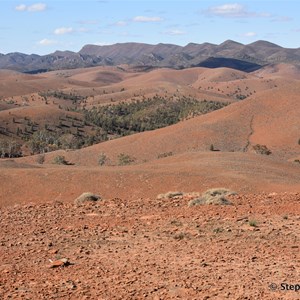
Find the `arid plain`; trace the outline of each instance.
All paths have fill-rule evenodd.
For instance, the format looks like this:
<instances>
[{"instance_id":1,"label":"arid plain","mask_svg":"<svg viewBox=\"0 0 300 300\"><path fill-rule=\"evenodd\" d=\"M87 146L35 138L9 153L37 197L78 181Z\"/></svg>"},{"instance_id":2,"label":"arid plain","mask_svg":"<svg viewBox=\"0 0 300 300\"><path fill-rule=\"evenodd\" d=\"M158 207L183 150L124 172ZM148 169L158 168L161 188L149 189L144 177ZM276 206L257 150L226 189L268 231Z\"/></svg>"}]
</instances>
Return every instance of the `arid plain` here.
<instances>
[{"instance_id":1,"label":"arid plain","mask_svg":"<svg viewBox=\"0 0 300 300\"><path fill-rule=\"evenodd\" d=\"M248 73L228 68L212 69L201 67L178 70L163 68L137 68L126 65L52 71L33 75L4 70L0 71L0 137L2 141L13 140L20 145L22 157L5 157L0 160L0 220L2 229L0 235L0 299L299 299L299 292L290 289L299 287L300 163L300 68L296 64L271 64L256 71ZM43 130L54 131L69 138L80 136L85 141L100 134L95 125L85 120L83 111L156 98L173 101L182 97L218 103L218 109L201 113L187 115L175 124L161 128L128 135L108 132L104 140L85 147L57 149L36 153L29 144L34 133ZM227 196L232 205L188 205L194 195L213 188L224 188L234 191L235 195ZM85 191L101 196L102 200L77 206L73 201ZM183 192L158 197L170 191ZM57 260L62 264L57 266L52 262Z\"/></svg>"}]
</instances>

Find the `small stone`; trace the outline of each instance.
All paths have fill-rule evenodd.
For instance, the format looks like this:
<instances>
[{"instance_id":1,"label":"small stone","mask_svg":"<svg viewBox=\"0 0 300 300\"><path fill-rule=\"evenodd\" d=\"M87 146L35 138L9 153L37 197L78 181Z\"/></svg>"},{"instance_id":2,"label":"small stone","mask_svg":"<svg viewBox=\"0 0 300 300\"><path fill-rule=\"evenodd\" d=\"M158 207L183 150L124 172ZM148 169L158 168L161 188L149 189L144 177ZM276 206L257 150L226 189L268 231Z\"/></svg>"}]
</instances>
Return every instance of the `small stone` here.
<instances>
[{"instance_id":1,"label":"small stone","mask_svg":"<svg viewBox=\"0 0 300 300\"><path fill-rule=\"evenodd\" d=\"M51 254L57 254L59 250L57 249L50 249L48 252Z\"/></svg>"},{"instance_id":2,"label":"small stone","mask_svg":"<svg viewBox=\"0 0 300 300\"><path fill-rule=\"evenodd\" d=\"M70 263L68 259L67 258L63 258L58 260L52 261L51 262L50 268L64 267L70 265Z\"/></svg>"}]
</instances>

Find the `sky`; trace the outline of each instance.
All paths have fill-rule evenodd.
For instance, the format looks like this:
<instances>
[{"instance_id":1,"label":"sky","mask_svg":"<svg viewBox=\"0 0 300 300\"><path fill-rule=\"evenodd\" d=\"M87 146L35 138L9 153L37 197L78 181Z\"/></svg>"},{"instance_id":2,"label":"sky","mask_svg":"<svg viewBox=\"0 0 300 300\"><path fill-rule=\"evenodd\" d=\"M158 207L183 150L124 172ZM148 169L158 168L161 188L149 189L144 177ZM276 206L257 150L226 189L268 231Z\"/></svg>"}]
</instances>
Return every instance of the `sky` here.
<instances>
[{"instance_id":1,"label":"sky","mask_svg":"<svg viewBox=\"0 0 300 300\"><path fill-rule=\"evenodd\" d=\"M35 53L41 55L52 53L58 50L68 50L77 52L86 44L108 45L117 43L132 42L138 42L151 44L166 43L175 44L184 46L189 43L202 43L206 42L219 44L229 39L248 44L258 40L266 40L288 48L300 48L300 1L296 0L234 1L215 1L189 0L185 1L157 0L151 1L137 0L129 1L107 0L72 0L10 1L0 0L0 53L19 52L29 54Z\"/></svg>"}]
</instances>

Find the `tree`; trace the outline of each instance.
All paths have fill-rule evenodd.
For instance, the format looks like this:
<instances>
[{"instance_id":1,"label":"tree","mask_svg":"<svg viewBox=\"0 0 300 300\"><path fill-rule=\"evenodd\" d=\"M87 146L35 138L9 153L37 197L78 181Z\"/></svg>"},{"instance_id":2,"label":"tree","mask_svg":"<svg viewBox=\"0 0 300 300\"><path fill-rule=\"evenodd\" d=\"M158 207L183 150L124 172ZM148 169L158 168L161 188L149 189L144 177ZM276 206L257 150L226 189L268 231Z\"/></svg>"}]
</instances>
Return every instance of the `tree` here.
<instances>
[{"instance_id":1,"label":"tree","mask_svg":"<svg viewBox=\"0 0 300 300\"><path fill-rule=\"evenodd\" d=\"M28 143L28 145L30 149L33 154L40 153L44 153L52 151L58 149L59 143L58 137L56 134L49 132L45 130L39 130L41 131L36 131L32 136Z\"/></svg>"},{"instance_id":2,"label":"tree","mask_svg":"<svg viewBox=\"0 0 300 300\"><path fill-rule=\"evenodd\" d=\"M7 157L9 158L18 157L22 156L21 145L17 141L13 140L0 140L0 157L3 158Z\"/></svg>"}]
</instances>

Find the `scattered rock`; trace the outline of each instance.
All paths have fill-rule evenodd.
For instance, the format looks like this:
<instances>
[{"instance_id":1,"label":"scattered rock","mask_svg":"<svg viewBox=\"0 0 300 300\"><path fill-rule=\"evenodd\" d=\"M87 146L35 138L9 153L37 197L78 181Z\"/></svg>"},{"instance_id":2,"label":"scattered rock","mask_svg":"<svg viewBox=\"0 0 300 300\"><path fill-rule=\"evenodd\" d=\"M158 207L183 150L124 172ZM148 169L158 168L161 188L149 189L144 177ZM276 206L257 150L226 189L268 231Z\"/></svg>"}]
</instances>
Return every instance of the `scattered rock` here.
<instances>
[{"instance_id":1,"label":"scattered rock","mask_svg":"<svg viewBox=\"0 0 300 300\"><path fill-rule=\"evenodd\" d=\"M51 254L57 254L59 250L57 249L50 249L48 252Z\"/></svg>"},{"instance_id":2,"label":"scattered rock","mask_svg":"<svg viewBox=\"0 0 300 300\"><path fill-rule=\"evenodd\" d=\"M69 260L66 258L61 258L63 259L56 260L54 261L50 260L51 263L50 268L55 268L69 266L70 264Z\"/></svg>"},{"instance_id":3,"label":"scattered rock","mask_svg":"<svg viewBox=\"0 0 300 300\"><path fill-rule=\"evenodd\" d=\"M270 198L275 197L273 196L277 196L277 193L275 192L271 193L269 193L267 197Z\"/></svg>"}]
</instances>

